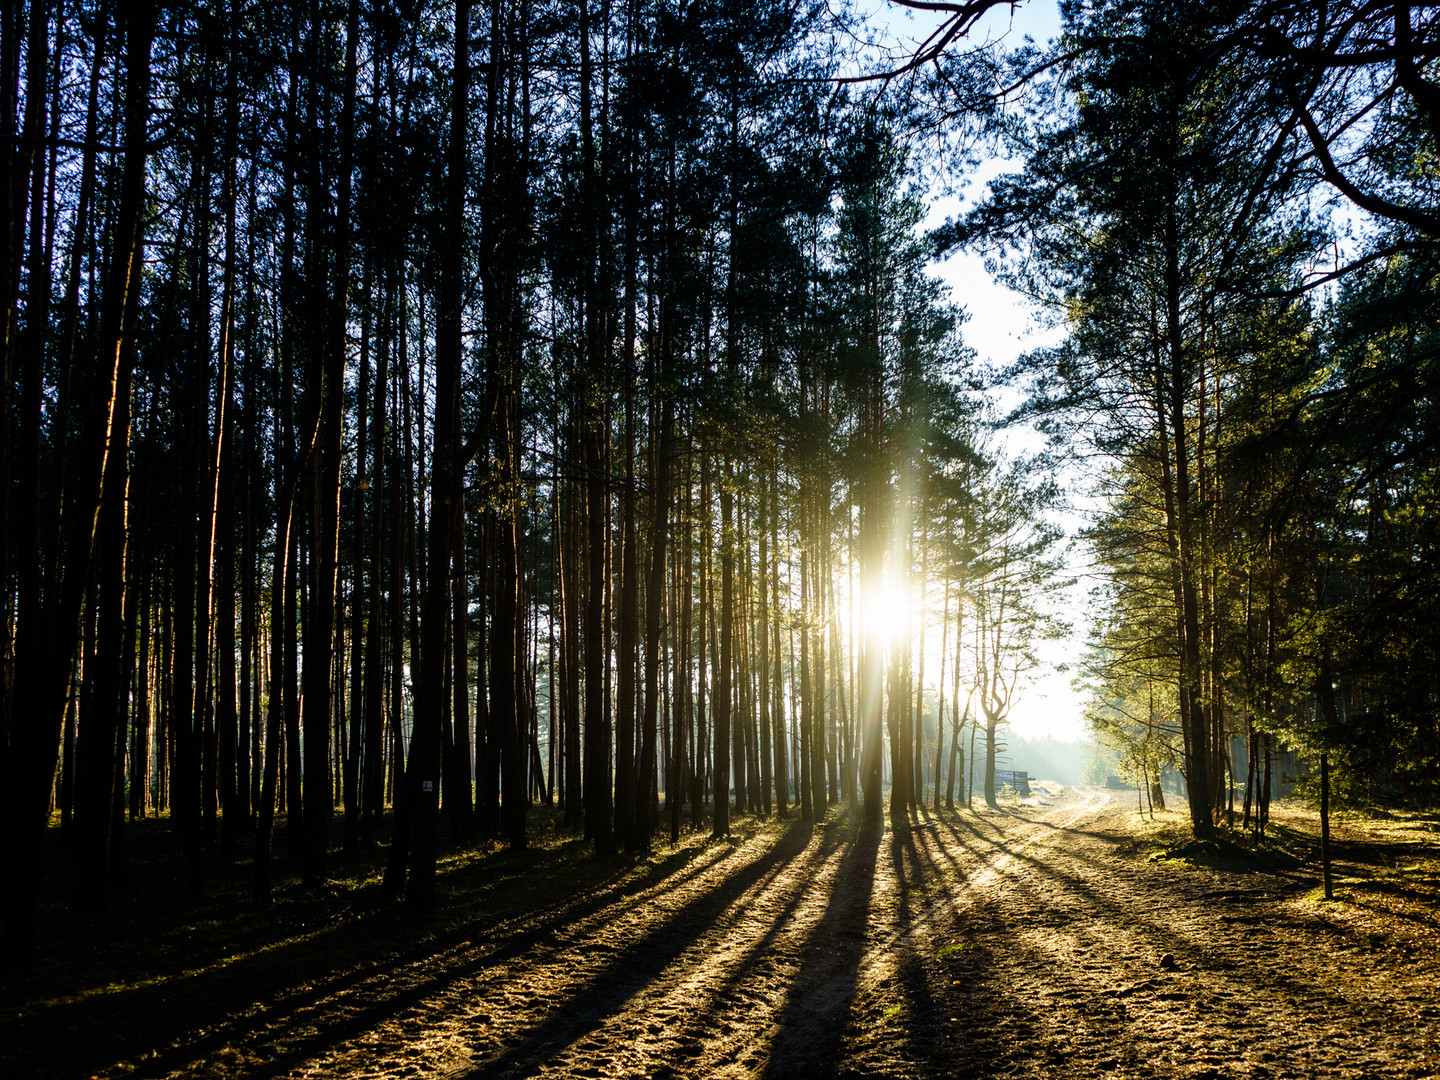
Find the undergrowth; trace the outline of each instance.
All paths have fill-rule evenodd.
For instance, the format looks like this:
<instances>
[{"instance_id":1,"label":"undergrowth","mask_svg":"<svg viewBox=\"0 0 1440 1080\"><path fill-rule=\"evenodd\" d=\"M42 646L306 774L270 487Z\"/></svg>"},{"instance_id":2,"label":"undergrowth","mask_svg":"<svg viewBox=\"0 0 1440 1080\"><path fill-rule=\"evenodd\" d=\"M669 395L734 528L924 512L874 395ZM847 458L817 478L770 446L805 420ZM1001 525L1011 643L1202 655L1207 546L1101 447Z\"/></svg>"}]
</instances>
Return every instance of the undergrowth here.
<instances>
[{"instance_id":1,"label":"undergrowth","mask_svg":"<svg viewBox=\"0 0 1440 1080\"><path fill-rule=\"evenodd\" d=\"M1325 902L1321 885L1320 827L1318 813L1296 799L1275 803L1263 838L1221 824L1209 838L1195 838L1186 813L1173 811L1150 816L1130 814L1128 835L1121 847L1156 867L1181 872L1200 869L1276 875L1288 881L1287 889L1302 890L1296 898L1303 907L1336 910L1336 902L1360 917L1440 929L1440 845L1435 837L1436 816L1432 813L1392 812L1379 816L1364 812L1336 812L1331 816L1332 902Z\"/></svg>"},{"instance_id":2,"label":"undergrowth","mask_svg":"<svg viewBox=\"0 0 1440 1080\"><path fill-rule=\"evenodd\" d=\"M1131 841L1134 852L1152 864L1165 864L1181 868L1239 871L1295 869L1316 856L1318 839L1295 825L1272 816L1263 836L1253 831L1243 831L1238 822L1234 827L1222 823L1207 837L1195 837L1187 812L1162 811L1152 817L1138 813L1131 814Z\"/></svg>"}]
</instances>

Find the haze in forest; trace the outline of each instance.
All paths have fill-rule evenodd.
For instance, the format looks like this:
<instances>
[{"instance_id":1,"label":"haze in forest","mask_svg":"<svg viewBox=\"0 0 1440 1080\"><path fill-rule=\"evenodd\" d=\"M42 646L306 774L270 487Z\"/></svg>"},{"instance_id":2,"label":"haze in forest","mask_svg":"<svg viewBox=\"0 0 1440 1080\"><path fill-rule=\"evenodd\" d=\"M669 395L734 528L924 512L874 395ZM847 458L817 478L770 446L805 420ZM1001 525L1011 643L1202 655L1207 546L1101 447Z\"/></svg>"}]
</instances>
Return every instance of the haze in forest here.
<instances>
[{"instance_id":1,"label":"haze in forest","mask_svg":"<svg viewBox=\"0 0 1440 1080\"><path fill-rule=\"evenodd\" d=\"M1027 350L1059 341L1064 329L1043 323L1035 306L988 271L982 253L960 250L936 260L929 270L965 309L964 338L980 357L1004 368ZM1074 686L1075 666L1082 654L1087 630L1083 583L1077 580L1066 607L1073 628L1065 640L1047 645L1043 667L1034 673L1010 715L1010 727L1027 738L1087 741L1090 734L1083 717L1086 692ZM986 153L975 169L943 177L959 189L951 192L938 182L927 194L922 229L933 230L976 205L991 178L1019 163L1001 153ZM1049 0L992 9L969 35L977 41L996 40L1018 45L1027 37L1043 45L1057 37L1061 27L1058 5ZM889 3L870 6L862 12L883 54L902 55L921 45L941 22L939 13L903 9ZM1041 440L1023 426L1005 433L1005 442L1016 452L1035 452ZM1082 508L1056 515L1062 526L1072 536L1086 520ZM1072 572L1079 577L1084 570L1085 554L1077 550L1069 560ZM1014 394L997 393L999 408L1007 411L1020 403Z\"/></svg>"}]
</instances>

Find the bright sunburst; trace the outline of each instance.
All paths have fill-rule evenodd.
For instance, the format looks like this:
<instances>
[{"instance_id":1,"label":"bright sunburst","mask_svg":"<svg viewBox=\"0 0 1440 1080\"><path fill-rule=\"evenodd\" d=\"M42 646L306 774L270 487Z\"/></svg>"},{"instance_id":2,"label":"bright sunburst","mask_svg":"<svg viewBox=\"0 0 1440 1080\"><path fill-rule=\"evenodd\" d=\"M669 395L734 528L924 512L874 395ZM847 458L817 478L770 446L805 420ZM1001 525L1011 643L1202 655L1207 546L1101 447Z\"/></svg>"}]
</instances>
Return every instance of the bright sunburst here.
<instances>
[{"instance_id":1,"label":"bright sunburst","mask_svg":"<svg viewBox=\"0 0 1440 1080\"><path fill-rule=\"evenodd\" d=\"M860 632L873 642L887 648L892 641L910 632L913 613L911 599L904 591L887 583L869 590L862 607Z\"/></svg>"}]
</instances>

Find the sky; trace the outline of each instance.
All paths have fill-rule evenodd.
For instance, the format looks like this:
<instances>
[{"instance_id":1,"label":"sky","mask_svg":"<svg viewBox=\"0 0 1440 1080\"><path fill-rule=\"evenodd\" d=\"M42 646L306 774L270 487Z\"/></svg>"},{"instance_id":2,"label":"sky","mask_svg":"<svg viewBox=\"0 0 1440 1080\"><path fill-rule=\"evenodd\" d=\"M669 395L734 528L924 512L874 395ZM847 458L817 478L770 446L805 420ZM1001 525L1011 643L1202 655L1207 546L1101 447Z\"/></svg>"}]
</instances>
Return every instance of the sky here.
<instances>
[{"instance_id":1,"label":"sky","mask_svg":"<svg viewBox=\"0 0 1440 1080\"><path fill-rule=\"evenodd\" d=\"M966 308L969 316L962 333L981 361L1003 366L1028 350L1057 341L1063 331L1041 327L1026 300L990 277L979 254L961 253L932 265L932 273L951 287L953 300ZM1078 579L1067 595L1065 616L1072 622L1071 636L1044 649L1044 664L1022 691L1009 719L1012 731L1028 738L1089 739L1082 713L1084 698L1070 686L1085 642L1088 584L1084 576L1084 551L1073 550L1069 569ZM979 30L1018 46L1027 35L1042 43L1058 34L1061 22L1055 0L1024 0L1015 9L992 12ZM936 18L886 2L872 7L871 22L900 46L924 40ZM992 157L969 180L961 195L931 198L923 229L936 227L984 193L986 179L1015 167L1014 163ZM1039 446L1039 437L1033 431L1008 433L1003 443L1015 453ZM1084 522L1078 512L1060 518L1068 537ZM1000 400L1001 407L1015 404L1014 400Z\"/></svg>"}]
</instances>

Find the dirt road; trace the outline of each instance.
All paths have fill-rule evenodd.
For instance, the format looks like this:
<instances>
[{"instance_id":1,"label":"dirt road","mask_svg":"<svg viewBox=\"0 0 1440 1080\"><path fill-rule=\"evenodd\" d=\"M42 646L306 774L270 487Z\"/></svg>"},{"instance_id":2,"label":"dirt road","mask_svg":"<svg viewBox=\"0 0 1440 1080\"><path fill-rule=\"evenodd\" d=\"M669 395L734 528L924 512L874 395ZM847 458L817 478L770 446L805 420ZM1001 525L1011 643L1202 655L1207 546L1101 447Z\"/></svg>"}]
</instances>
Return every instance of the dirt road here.
<instances>
[{"instance_id":1,"label":"dirt road","mask_svg":"<svg viewBox=\"0 0 1440 1080\"><path fill-rule=\"evenodd\" d=\"M1304 894L1304 877L1157 868L1136 857L1125 829L1128 812L1106 791L1081 789L1001 812L922 820L909 834L857 841L840 825L814 831L796 824L776 843L712 844L697 861L635 893L598 893L420 960L297 991L108 1071L111 1076L597 1077L850 1076L899 1077L1422 1077L1440 1071L1440 1014L1434 927L1400 942L1332 922Z\"/></svg>"}]
</instances>

